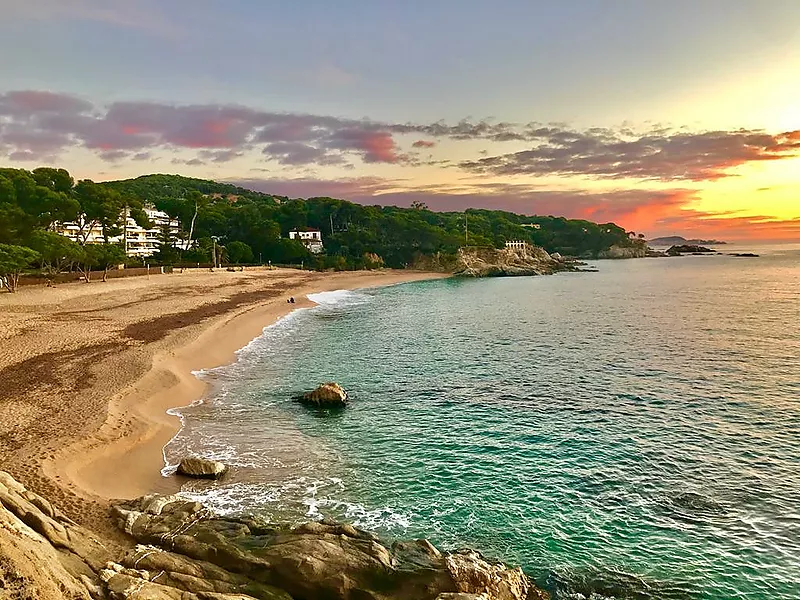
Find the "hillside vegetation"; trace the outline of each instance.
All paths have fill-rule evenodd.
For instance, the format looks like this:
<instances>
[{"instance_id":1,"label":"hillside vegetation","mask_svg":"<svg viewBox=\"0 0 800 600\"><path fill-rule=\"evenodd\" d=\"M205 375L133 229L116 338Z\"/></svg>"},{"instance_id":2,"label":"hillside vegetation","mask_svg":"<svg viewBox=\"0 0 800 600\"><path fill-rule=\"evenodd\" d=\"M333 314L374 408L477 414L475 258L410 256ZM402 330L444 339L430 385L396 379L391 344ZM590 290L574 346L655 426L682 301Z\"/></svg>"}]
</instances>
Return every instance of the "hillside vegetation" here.
<instances>
[{"instance_id":1,"label":"hillside vegetation","mask_svg":"<svg viewBox=\"0 0 800 600\"><path fill-rule=\"evenodd\" d=\"M570 256L594 257L612 246L625 247L634 244L624 229L612 223L602 224L549 216L527 216L501 211L470 209L464 212L434 212L421 205L405 208L390 206L367 206L328 197L292 199L257 192L229 184L174 175L154 175L97 184L89 180L75 181L65 169L39 168L32 171L0 168L0 275L6 287L23 271L35 269L52 275L66 270L106 269L124 260L124 251L112 240L122 232L126 213L143 226L151 226L142 207L150 204L181 221L177 240L167 226L162 231L161 250L147 262L170 265L211 262L214 248L225 263L302 264L310 268L356 269L383 266L401 268L424 262L427 257L451 257L463 246L503 247L507 240L525 240L548 251ZM325 253L312 255L299 241L287 239L290 229L316 228L322 231ZM54 233L60 223L78 221L82 224L77 243ZM89 230L101 230L105 244L86 244Z\"/></svg>"},{"instance_id":2,"label":"hillside vegetation","mask_svg":"<svg viewBox=\"0 0 800 600\"><path fill-rule=\"evenodd\" d=\"M357 268L366 266L378 256L387 266L402 267L414 262L418 257L438 253L453 254L463 245L502 247L509 240L526 240L551 252L579 256L594 256L613 245L624 246L631 244L624 229L612 223L604 224L547 216L525 216L503 211L472 209L462 212L433 212L422 206L403 208L388 206L366 206L328 197L293 199L268 195L227 184L172 175L150 175L132 179L104 184L123 194L142 198L181 220L183 229L188 231L197 207L193 238L206 245L211 236L217 236L224 245L236 241L246 244L256 260L279 262L316 261L322 266L341 268ZM302 245L290 243L286 238L290 229L308 227L322 230L326 252L324 257L311 257Z\"/></svg>"}]
</instances>

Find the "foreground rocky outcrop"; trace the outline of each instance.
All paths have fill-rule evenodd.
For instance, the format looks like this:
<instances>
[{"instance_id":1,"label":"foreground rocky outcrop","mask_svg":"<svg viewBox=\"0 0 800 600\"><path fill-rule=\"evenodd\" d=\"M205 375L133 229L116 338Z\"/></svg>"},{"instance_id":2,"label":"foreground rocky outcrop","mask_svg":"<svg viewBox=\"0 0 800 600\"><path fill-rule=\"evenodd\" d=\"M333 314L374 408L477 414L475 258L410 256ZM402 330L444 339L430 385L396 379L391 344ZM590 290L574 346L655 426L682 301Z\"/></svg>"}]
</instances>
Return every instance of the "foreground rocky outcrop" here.
<instances>
[{"instance_id":1,"label":"foreground rocky outcrop","mask_svg":"<svg viewBox=\"0 0 800 600\"><path fill-rule=\"evenodd\" d=\"M106 596L98 573L114 555L88 531L77 525L50 504L47 500L28 490L5 472L0 471L0 598L49 600L63 598L89 600L98 600Z\"/></svg>"},{"instance_id":2,"label":"foreground rocky outcrop","mask_svg":"<svg viewBox=\"0 0 800 600\"><path fill-rule=\"evenodd\" d=\"M340 407L345 406L348 402L348 393L337 383L333 382L329 382L320 385L315 389L302 395L299 399L302 403L320 407Z\"/></svg>"},{"instance_id":3,"label":"foreground rocky outcrop","mask_svg":"<svg viewBox=\"0 0 800 600\"><path fill-rule=\"evenodd\" d=\"M459 249L454 270L456 276L472 277L517 276L543 275L563 271L574 271L578 270L576 265L562 258L555 259L542 248L530 245L519 248L464 247Z\"/></svg>"},{"instance_id":4,"label":"foreground rocky outcrop","mask_svg":"<svg viewBox=\"0 0 800 600\"><path fill-rule=\"evenodd\" d=\"M196 457L188 457L181 460L176 471L180 474L189 477L205 479L220 479L227 471L226 465L221 462L204 459Z\"/></svg>"},{"instance_id":5,"label":"foreground rocky outcrop","mask_svg":"<svg viewBox=\"0 0 800 600\"><path fill-rule=\"evenodd\" d=\"M533 585L522 571L487 560L475 551L465 550L443 554L425 540L385 544L375 536L348 525L325 521L309 523L293 528L272 526L252 518L221 518L197 503L170 496L151 495L117 505L113 510L115 521L138 544L121 555L110 552L84 529L68 520L39 496L31 493L5 473L0 472L0 597L40 599L125 600L359 600L507 600L544 599L548 596Z\"/></svg>"}]
</instances>

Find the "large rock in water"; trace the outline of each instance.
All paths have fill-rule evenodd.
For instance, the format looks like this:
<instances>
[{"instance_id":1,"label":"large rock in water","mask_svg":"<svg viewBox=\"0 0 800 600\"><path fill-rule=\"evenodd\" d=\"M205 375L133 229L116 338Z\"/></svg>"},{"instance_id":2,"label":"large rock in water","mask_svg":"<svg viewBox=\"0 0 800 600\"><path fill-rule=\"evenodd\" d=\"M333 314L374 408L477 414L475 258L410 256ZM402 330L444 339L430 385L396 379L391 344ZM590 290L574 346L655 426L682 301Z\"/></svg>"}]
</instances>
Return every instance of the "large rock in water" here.
<instances>
[{"instance_id":1,"label":"large rock in water","mask_svg":"<svg viewBox=\"0 0 800 600\"><path fill-rule=\"evenodd\" d=\"M458 276L473 277L512 276L525 276L550 274L560 271L578 270L575 266L565 261L552 258L543 248L531 245L520 248L462 247L458 252L454 274Z\"/></svg>"},{"instance_id":2,"label":"large rock in water","mask_svg":"<svg viewBox=\"0 0 800 600\"><path fill-rule=\"evenodd\" d=\"M345 406L348 401L348 393L337 383L333 382L329 382L320 385L313 391L305 393L301 399L304 403L322 407L330 407Z\"/></svg>"},{"instance_id":3,"label":"large rock in water","mask_svg":"<svg viewBox=\"0 0 800 600\"><path fill-rule=\"evenodd\" d=\"M189 477L211 479L218 479L224 475L227 470L227 466L220 462L194 457L189 457L181 460L177 470L179 474Z\"/></svg>"},{"instance_id":4,"label":"large rock in water","mask_svg":"<svg viewBox=\"0 0 800 600\"><path fill-rule=\"evenodd\" d=\"M683 254L712 254L716 251L699 245L673 245L665 252L669 256L679 256Z\"/></svg>"},{"instance_id":5,"label":"large rock in water","mask_svg":"<svg viewBox=\"0 0 800 600\"><path fill-rule=\"evenodd\" d=\"M425 539L387 545L374 535L348 525L328 521L308 523L294 528L271 526L251 518L225 518L216 516L198 503L177 498L152 495L114 507L119 525L140 544L146 544L129 553L118 566L104 570L103 577L111 589L144 589L165 599L164 591L152 584L174 590L177 600L181 590L195 594L201 598L220 598L211 594L246 594L257 598L307 600L317 599L338 600L519 600L547 598L546 594L534 587L521 569L489 561L471 550L444 555ZM134 585L137 578L141 580L139 588Z\"/></svg>"}]
</instances>

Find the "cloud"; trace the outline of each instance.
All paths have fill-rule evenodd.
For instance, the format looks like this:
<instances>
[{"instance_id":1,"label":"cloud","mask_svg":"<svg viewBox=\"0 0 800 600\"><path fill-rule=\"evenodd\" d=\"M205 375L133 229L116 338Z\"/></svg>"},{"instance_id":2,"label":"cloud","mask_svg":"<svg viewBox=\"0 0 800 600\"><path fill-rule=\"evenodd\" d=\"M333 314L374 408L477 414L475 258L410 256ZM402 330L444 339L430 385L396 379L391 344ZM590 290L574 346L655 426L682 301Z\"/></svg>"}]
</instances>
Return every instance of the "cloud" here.
<instances>
[{"instance_id":1,"label":"cloud","mask_svg":"<svg viewBox=\"0 0 800 600\"><path fill-rule=\"evenodd\" d=\"M166 36L173 37L181 31L176 22L167 18L161 5L155 0L139 0L132 2L125 0L44 0L26 0L22 2L15 0L0 0L0 13L7 18L19 18L56 21L75 20L93 22L120 27L141 30Z\"/></svg>"},{"instance_id":2,"label":"cloud","mask_svg":"<svg viewBox=\"0 0 800 600\"><path fill-rule=\"evenodd\" d=\"M0 147L8 148L7 153L25 151L33 155L53 156L77 145L95 151L102 157L120 158L120 152L140 153L158 148L168 150L198 149L198 157L220 162L232 159L244 152L259 149L268 158L287 165L321 165L344 164L346 157L359 157L366 163L396 163L405 160L386 124L366 120L261 111L237 105L176 105L153 102L116 102L102 108L73 96L48 92L25 91L0 94ZM210 157L203 152L217 152Z\"/></svg>"},{"instance_id":3,"label":"cloud","mask_svg":"<svg viewBox=\"0 0 800 600\"><path fill-rule=\"evenodd\" d=\"M728 169L750 162L778 160L800 156L800 131L771 134L758 130L747 130L696 132L667 130L659 128L638 135L629 130L620 131L598 128L581 131L560 127L529 128L525 131L525 138L536 143L532 149L462 162L460 167L474 173L499 176L520 175L574 175L600 178L674 181L678 180L697 181L715 180L728 176Z\"/></svg>"},{"instance_id":4,"label":"cloud","mask_svg":"<svg viewBox=\"0 0 800 600\"><path fill-rule=\"evenodd\" d=\"M634 179L644 181L711 181L732 175L731 169L749 162L772 161L800 157L800 130L774 134L759 130L693 131L656 125L638 133L630 127L574 129L564 124L513 123L466 119L450 124L440 121L432 123L396 123L318 115L266 111L233 104L176 105L171 103L118 101L103 107L71 95L44 91L13 91L0 95L0 152L17 160L50 159L74 147L89 149L105 160L118 161L148 152L180 153L195 150L197 160L221 163L249 154L289 167L331 166L351 169L355 163L401 164L406 166L445 165L433 151L441 139L483 142L490 145L510 143L531 145L525 150L502 153L481 148L479 158L460 162L457 167L477 176L502 177L519 175L531 177L552 175L601 179ZM413 149L431 148L432 160L422 161Z\"/></svg>"},{"instance_id":5,"label":"cloud","mask_svg":"<svg viewBox=\"0 0 800 600\"><path fill-rule=\"evenodd\" d=\"M395 163L401 161L401 156L393 139L391 133L384 131L375 131L354 127L340 130L333 132L328 141L330 147L345 150L353 150L363 153L364 161L370 163L380 162Z\"/></svg>"},{"instance_id":6,"label":"cloud","mask_svg":"<svg viewBox=\"0 0 800 600\"><path fill-rule=\"evenodd\" d=\"M468 208L481 208L493 210L505 210L524 215L553 215L590 220L601 223L613 222L629 230L645 233L648 237L681 234L691 237L716 237L729 240L750 238L773 239L800 239L800 219L780 221L770 217L744 216L699 211L689 208L697 199L697 191L692 189L654 190L619 189L606 192L591 192L579 189L567 190L548 190L533 185L519 184L488 183L460 190L451 186L435 185L414 188L408 187L408 181L368 177L328 180L305 178L283 179L253 178L230 180L235 185L280 196L301 197L330 196L368 205L391 205L407 207L416 202L422 202L435 211L462 211Z\"/></svg>"}]
</instances>

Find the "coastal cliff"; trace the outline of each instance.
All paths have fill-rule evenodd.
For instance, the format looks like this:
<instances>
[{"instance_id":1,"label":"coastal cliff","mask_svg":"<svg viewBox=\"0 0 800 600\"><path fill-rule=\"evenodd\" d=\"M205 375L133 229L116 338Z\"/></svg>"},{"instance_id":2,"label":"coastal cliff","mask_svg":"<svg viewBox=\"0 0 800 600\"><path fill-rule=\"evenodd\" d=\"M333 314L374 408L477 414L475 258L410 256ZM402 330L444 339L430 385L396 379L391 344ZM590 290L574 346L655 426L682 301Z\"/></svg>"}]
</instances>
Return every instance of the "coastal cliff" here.
<instances>
[{"instance_id":1,"label":"coastal cliff","mask_svg":"<svg viewBox=\"0 0 800 600\"><path fill-rule=\"evenodd\" d=\"M46 600L309 600L321 598L336 600L543 600L549 596L534 586L521 570L487 560L471 549L443 554L425 539L387 545L376 536L348 525L327 521L307 523L295 528L273 526L253 518L221 518L199 504L173 496L149 495L111 508L116 525L133 541L128 549L116 552L101 544L89 530L73 522L40 496L26 489L8 474L0 470L0 597Z\"/></svg>"},{"instance_id":2,"label":"coastal cliff","mask_svg":"<svg viewBox=\"0 0 800 600\"><path fill-rule=\"evenodd\" d=\"M598 259L619 259L642 258L648 256L648 249L646 244L642 243L635 243L630 246L625 246L613 245L606 250L599 252L597 256Z\"/></svg>"},{"instance_id":3,"label":"coastal cliff","mask_svg":"<svg viewBox=\"0 0 800 600\"><path fill-rule=\"evenodd\" d=\"M578 269L572 264L562 259L558 255L552 256L542 248L530 245L518 248L463 247L458 250L453 271L456 276L471 277L516 276L544 275L562 271L573 271Z\"/></svg>"}]
</instances>

